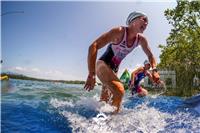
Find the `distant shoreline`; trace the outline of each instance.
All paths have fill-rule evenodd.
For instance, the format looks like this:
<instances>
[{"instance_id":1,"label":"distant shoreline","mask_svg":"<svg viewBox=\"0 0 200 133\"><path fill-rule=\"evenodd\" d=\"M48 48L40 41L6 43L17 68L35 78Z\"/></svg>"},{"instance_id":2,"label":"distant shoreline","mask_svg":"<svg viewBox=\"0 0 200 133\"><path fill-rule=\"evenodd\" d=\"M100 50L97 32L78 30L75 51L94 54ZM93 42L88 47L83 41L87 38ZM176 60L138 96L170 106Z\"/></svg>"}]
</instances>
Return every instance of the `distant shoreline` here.
<instances>
[{"instance_id":1,"label":"distant shoreline","mask_svg":"<svg viewBox=\"0 0 200 133\"><path fill-rule=\"evenodd\" d=\"M80 84L84 85L85 83L85 81L77 80L58 80L42 79L36 78L25 76L21 74L15 74L5 73L1 73L1 77L6 75L9 77L7 78L13 79L28 80L36 81L47 82L55 82L59 83L72 84ZM162 95L170 96L174 96L189 97L200 93L200 89L198 88L194 88L189 92L185 94L181 93L183 92L177 91L181 89L173 88L167 88L167 91L163 94ZM149 92L153 92L152 89L148 88L145 89L148 89ZM101 85L101 83L96 83L99 85ZM186 89L185 91L187 91Z\"/></svg>"},{"instance_id":2,"label":"distant shoreline","mask_svg":"<svg viewBox=\"0 0 200 133\"><path fill-rule=\"evenodd\" d=\"M7 75L10 79L14 79L29 80L35 81L48 82L56 82L70 84L85 84L85 81L77 80L57 80L43 79L36 78L30 77L20 74L15 74L1 73L1 77Z\"/></svg>"}]
</instances>

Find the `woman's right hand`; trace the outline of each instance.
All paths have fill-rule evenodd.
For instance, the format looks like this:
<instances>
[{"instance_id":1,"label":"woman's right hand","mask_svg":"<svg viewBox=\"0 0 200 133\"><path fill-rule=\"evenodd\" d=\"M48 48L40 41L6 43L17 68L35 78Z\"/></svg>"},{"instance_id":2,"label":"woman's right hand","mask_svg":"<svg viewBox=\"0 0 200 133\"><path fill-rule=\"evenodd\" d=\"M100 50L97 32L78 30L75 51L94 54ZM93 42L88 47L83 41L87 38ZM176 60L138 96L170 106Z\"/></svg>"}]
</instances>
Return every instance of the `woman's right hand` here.
<instances>
[{"instance_id":1,"label":"woman's right hand","mask_svg":"<svg viewBox=\"0 0 200 133\"><path fill-rule=\"evenodd\" d=\"M159 82L160 78L160 76L158 72L157 71L153 71L152 74L153 81L156 83Z\"/></svg>"},{"instance_id":2,"label":"woman's right hand","mask_svg":"<svg viewBox=\"0 0 200 133\"><path fill-rule=\"evenodd\" d=\"M87 78L87 80L84 87L86 91L87 90L88 91L93 90L96 82L95 75L93 74L89 74Z\"/></svg>"}]
</instances>

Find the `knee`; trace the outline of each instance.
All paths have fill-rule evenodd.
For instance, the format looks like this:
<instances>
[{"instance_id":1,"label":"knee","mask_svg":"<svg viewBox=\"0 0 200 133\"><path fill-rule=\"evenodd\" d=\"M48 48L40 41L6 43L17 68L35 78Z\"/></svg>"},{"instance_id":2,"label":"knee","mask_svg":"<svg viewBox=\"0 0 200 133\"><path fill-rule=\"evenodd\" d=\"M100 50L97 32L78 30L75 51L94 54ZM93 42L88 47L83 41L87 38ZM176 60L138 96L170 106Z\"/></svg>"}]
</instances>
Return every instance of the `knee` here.
<instances>
[{"instance_id":1,"label":"knee","mask_svg":"<svg viewBox=\"0 0 200 133\"><path fill-rule=\"evenodd\" d=\"M145 89L143 89L143 92L145 96L148 95L148 91Z\"/></svg>"},{"instance_id":2,"label":"knee","mask_svg":"<svg viewBox=\"0 0 200 133\"><path fill-rule=\"evenodd\" d=\"M142 89L142 90L139 94L139 96L147 96L148 95L148 91L144 89Z\"/></svg>"},{"instance_id":3,"label":"knee","mask_svg":"<svg viewBox=\"0 0 200 133\"><path fill-rule=\"evenodd\" d=\"M147 92L146 90L145 95L148 95L148 91Z\"/></svg>"},{"instance_id":4,"label":"knee","mask_svg":"<svg viewBox=\"0 0 200 133\"><path fill-rule=\"evenodd\" d=\"M125 90L123 84L120 89L120 95L123 97L125 93Z\"/></svg>"}]
</instances>

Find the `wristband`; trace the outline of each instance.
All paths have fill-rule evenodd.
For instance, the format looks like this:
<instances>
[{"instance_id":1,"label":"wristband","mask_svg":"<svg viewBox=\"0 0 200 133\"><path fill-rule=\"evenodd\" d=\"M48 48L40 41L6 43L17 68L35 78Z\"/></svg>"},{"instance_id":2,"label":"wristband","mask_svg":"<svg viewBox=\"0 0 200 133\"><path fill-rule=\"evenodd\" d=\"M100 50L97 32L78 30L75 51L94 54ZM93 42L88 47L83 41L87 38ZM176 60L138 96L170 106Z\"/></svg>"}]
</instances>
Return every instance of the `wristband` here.
<instances>
[{"instance_id":1,"label":"wristband","mask_svg":"<svg viewBox=\"0 0 200 133\"><path fill-rule=\"evenodd\" d=\"M96 79L94 78L96 78L95 75L89 75L88 78Z\"/></svg>"}]
</instances>

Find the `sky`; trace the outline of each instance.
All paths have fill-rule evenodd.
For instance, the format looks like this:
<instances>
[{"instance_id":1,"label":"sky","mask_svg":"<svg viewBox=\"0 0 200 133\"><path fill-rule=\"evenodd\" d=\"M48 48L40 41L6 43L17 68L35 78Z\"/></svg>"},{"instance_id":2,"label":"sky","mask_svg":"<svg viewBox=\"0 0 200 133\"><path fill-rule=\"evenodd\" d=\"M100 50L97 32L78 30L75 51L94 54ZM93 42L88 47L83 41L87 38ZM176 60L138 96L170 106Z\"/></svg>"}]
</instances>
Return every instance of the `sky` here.
<instances>
[{"instance_id":1,"label":"sky","mask_svg":"<svg viewBox=\"0 0 200 133\"><path fill-rule=\"evenodd\" d=\"M136 0L138 1L102 1L104 2L96 1L62 1L58 2L54 1L13 1L1 2L1 58L3 62L1 65L1 72L11 72L18 73L33 77L47 79L70 80L86 80L88 72L87 63L88 48L94 40L98 38L102 34L110 30L111 28L119 26L126 26L125 22L126 22L127 15L133 11L141 11L146 13L148 17L149 23L144 33L148 41L150 48L159 64L159 55L162 53L158 46L160 44L166 45L166 40L172 27L169 24L164 14L165 9L173 9L176 5L176 1L160 2L149 2ZM143 64L144 60L148 58L139 46L131 52L121 63L118 75L119 77L125 68L130 71ZM103 54L106 49L106 46L99 50L97 57L98 58Z\"/></svg>"}]
</instances>

